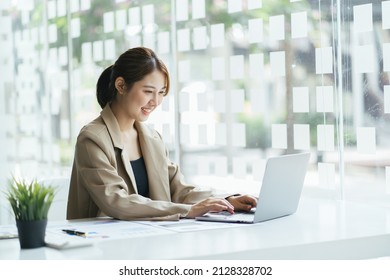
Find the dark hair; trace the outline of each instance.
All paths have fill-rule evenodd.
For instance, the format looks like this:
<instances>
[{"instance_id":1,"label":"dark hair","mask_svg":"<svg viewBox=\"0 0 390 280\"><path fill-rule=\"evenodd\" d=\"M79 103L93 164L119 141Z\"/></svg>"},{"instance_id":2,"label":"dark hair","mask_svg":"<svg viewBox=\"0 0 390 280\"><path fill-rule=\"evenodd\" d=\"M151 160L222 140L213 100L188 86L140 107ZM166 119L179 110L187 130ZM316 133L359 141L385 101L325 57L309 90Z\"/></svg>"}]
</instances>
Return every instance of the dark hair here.
<instances>
[{"instance_id":1,"label":"dark hair","mask_svg":"<svg viewBox=\"0 0 390 280\"><path fill-rule=\"evenodd\" d=\"M127 88L131 89L134 83L143 79L147 75L156 70L158 70L165 75L166 85L166 95L169 91L170 83L169 73L165 65L151 49L143 47L136 47L128 50L119 56L115 63L104 70L98 79L96 87L97 100L100 106L104 108L106 104L112 102L115 98L117 91L115 87L115 81L118 77L122 77L125 81Z\"/></svg>"}]
</instances>

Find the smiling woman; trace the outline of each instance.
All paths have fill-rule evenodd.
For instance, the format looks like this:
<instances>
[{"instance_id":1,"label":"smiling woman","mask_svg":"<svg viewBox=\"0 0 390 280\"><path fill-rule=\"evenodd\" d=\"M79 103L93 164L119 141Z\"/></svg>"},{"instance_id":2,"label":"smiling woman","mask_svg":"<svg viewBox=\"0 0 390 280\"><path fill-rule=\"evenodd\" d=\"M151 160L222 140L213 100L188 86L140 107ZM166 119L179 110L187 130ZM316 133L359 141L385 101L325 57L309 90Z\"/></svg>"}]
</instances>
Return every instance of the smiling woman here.
<instances>
[{"instance_id":1,"label":"smiling woman","mask_svg":"<svg viewBox=\"0 0 390 280\"><path fill-rule=\"evenodd\" d=\"M100 116L82 128L77 139L68 200L67 219L76 219L103 216L108 216L125 220L176 220L183 217L193 218L209 211L220 211L249 210L256 205L256 199L246 195L224 196L218 197L213 193L185 183L178 166L170 161L160 134L143 123L161 102L169 91L169 74L166 67L153 51L147 48L138 47L125 51L113 65L104 70L97 83L97 99L102 109Z\"/></svg>"}]
</instances>

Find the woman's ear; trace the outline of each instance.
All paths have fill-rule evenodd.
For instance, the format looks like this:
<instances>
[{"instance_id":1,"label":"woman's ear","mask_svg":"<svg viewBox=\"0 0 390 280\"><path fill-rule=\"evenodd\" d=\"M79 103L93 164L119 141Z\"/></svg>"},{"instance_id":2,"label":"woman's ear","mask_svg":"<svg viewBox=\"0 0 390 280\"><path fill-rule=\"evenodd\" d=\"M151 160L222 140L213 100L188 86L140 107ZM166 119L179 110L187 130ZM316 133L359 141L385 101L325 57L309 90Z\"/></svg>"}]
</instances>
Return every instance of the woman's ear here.
<instances>
[{"instance_id":1,"label":"woman's ear","mask_svg":"<svg viewBox=\"0 0 390 280\"><path fill-rule=\"evenodd\" d=\"M119 94L124 94L126 91L126 87L127 89L125 81L122 77L117 77L115 81L115 87Z\"/></svg>"}]
</instances>

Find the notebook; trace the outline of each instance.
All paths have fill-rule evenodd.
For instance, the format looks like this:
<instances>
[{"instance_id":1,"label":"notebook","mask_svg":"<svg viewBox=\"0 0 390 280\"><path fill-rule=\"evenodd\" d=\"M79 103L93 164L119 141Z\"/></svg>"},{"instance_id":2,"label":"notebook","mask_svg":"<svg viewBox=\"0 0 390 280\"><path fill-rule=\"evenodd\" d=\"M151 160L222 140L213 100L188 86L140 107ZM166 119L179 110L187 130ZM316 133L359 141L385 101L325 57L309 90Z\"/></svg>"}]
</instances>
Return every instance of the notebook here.
<instances>
[{"instance_id":1,"label":"notebook","mask_svg":"<svg viewBox=\"0 0 390 280\"><path fill-rule=\"evenodd\" d=\"M231 214L225 211L217 213L213 212L208 212L202 216L196 217L196 220L203 221L223 222L246 223L257 223L289 215L295 213L298 207L305 177L310 156L309 152L305 153L299 153L279 156L268 158L258 198L257 207L250 212L244 212Z\"/></svg>"}]
</instances>

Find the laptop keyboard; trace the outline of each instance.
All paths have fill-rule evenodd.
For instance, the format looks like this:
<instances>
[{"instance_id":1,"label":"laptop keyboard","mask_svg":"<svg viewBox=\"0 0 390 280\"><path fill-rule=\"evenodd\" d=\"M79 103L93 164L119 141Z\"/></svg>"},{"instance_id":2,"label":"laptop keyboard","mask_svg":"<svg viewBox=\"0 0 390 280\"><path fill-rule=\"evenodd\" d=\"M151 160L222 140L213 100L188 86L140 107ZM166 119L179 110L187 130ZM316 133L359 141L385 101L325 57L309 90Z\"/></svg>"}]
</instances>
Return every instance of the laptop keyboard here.
<instances>
[{"instance_id":1,"label":"laptop keyboard","mask_svg":"<svg viewBox=\"0 0 390 280\"><path fill-rule=\"evenodd\" d=\"M229 220L231 219L234 220L253 221L254 216L252 212L247 213L245 212L236 213L232 214L226 211L221 211L223 212L213 213L214 216L222 216L224 219Z\"/></svg>"}]
</instances>

